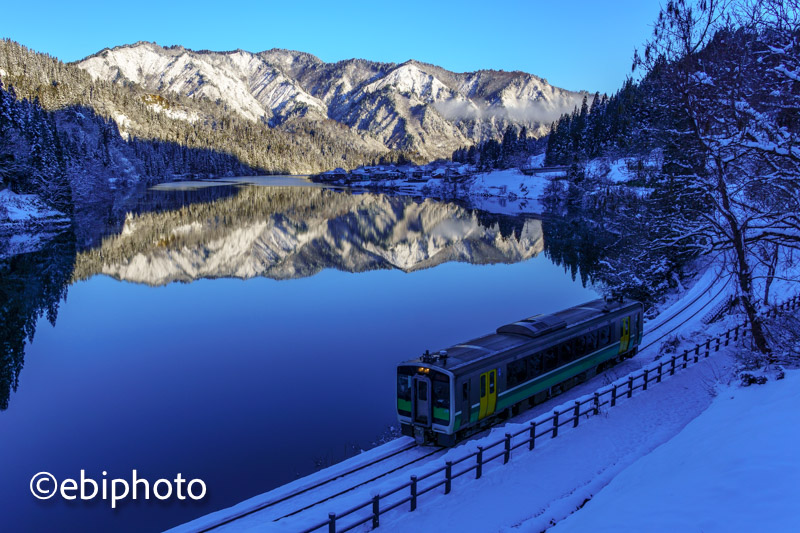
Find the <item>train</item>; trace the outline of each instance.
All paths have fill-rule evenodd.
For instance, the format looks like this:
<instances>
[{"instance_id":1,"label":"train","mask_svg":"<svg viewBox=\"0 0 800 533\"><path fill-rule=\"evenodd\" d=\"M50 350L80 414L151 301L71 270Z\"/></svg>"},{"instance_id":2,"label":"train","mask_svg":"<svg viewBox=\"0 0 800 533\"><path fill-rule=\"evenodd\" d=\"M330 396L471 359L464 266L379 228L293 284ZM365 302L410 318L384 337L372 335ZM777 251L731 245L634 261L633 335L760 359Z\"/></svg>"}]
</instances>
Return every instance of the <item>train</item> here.
<instances>
[{"instance_id":1,"label":"train","mask_svg":"<svg viewBox=\"0 0 800 533\"><path fill-rule=\"evenodd\" d=\"M541 403L619 362L636 354L643 335L643 306L639 301L598 299L550 314L534 316L497 328L495 332L436 352L427 351L419 357L397 364L397 414L402 434L413 437L418 444L449 446L503 419L507 419L532 406Z\"/></svg>"}]
</instances>

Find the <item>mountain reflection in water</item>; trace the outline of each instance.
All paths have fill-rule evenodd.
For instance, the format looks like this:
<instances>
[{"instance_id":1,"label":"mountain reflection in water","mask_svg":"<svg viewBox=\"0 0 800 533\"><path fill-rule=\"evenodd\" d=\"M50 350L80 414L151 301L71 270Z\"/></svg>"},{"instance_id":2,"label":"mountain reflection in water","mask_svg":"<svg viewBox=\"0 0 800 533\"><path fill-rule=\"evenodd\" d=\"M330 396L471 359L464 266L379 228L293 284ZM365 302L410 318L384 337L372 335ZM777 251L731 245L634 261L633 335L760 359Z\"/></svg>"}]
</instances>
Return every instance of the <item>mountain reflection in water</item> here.
<instances>
[{"instance_id":1,"label":"mountain reflection in water","mask_svg":"<svg viewBox=\"0 0 800 533\"><path fill-rule=\"evenodd\" d=\"M468 210L457 205L430 200L416 202L408 198L373 194L353 194L315 188L280 188L246 187L238 195L210 203L192 204L176 210L129 215L119 234L105 238L99 247L77 254L75 279L84 279L100 273L122 280L158 285L176 281L187 282L202 278L232 277L245 279L260 276L276 279L293 279L311 276L328 267L353 273L381 269L398 269L409 272L452 261L484 264L520 262L538 254L543 246L540 220L530 219L509 219Z\"/></svg>"},{"instance_id":2,"label":"mountain reflection in water","mask_svg":"<svg viewBox=\"0 0 800 533\"><path fill-rule=\"evenodd\" d=\"M99 206L97 213L81 213L75 230L64 232L35 252L0 258L0 410L8 408L10 393L16 390L23 365L25 341L33 339L37 321L44 313L54 326L59 306L70 284L101 273L121 280L156 286L205 278L242 278L264 277L283 280L307 277L329 268L353 273L390 268L410 272L453 261L477 264L517 263L537 255L544 248L540 220L497 215L428 199L420 200L376 194L360 194L309 187L263 187L248 185L229 185L194 189L147 190L137 198L128 197L111 207Z\"/></svg>"}]
</instances>

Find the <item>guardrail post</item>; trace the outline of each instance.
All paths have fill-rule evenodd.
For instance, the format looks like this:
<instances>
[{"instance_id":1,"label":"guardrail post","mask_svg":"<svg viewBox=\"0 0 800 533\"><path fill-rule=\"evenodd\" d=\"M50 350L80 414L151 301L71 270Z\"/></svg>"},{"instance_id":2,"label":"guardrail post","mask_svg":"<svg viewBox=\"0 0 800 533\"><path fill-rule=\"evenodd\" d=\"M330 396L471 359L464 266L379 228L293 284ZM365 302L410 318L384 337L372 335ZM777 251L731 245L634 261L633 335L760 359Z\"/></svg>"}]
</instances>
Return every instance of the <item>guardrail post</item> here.
<instances>
[{"instance_id":1,"label":"guardrail post","mask_svg":"<svg viewBox=\"0 0 800 533\"><path fill-rule=\"evenodd\" d=\"M600 401L600 394L597 392L595 392L593 401L594 403L593 413L596 417L599 413Z\"/></svg>"},{"instance_id":2,"label":"guardrail post","mask_svg":"<svg viewBox=\"0 0 800 533\"><path fill-rule=\"evenodd\" d=\"M697 344L695 348L694 354L694 358L693 359L696 364L699 360L699 358L700 344Z\"/></svg>"},{"instance_id":3,"label":"guardrail post","mask_svg":"<svg viewBox=\"0 0 800 533\"><path fill-rule=\"evenodd\" d=\"M730 334L731 330L730 329L725 332L725 340L724 345L727 347L729 344L730 338Z\"/></svg>"},{"instance_id":4,"label":"guardrail post","mask_svg":"<svg viewBox=\"0 0 800 533\"><path fill-rule=\"evenodd\" d=\"M530 431L529 450L534 450L535 446L536 430L536 422L531 420L530 425Z\"/></svg>"},{"instance_id":5,"label":"guardrail post","mask_svg":"<svg viewBox=\"0 0 800 533\"><path fill-rule=\"evenodd\" d=\"M445 489L445 494L449 494L451 492L452 476L452 461L446 461L445 478L446 476Z\"/></svg>"},{"instance_id":6,"label":"guardrail post","mask_svg":"<svg viewBox=\"0 0 800 533\"><path fill-rule=\"evenodd\" d=\"M677 356L673 355L671 359L671 362L670 375L674 377L676 365L676 360Z\"/></svg>"},{"instance_id":7,"label":"guardrail post","mask_svg":"<svg viewBox=\"0 0 800 533\"><path fill-rule=\"evenodd\" d=\"M628 382L628 386L627 397L631 399L633 392L633 387L634 377L630 376Z\"/></svg>"},{"instance_id":8,"label":"guardrail post","mask_svg":"<svg viewBox=\"0 0 800 533\"><path fill-rule=\"evenodd\" d=\"M684 352L683 357L683 363L682 365L683 369L686 369L688 364L688 350Z\"/></svg>"},{"instance_id":9,"label":"guardrail post","mask_svg":"<svg viewBox=\"0 0 800 533\"><path fill-rule=\"evenodd\" d=\"M711 339L709 339L706 341L705 350L705 357L707 358L710 354L710 347Z\"/></svg>"},{"instance_id":10,"label":"guardrail post","mask_svg":"<svg viewBox=\"0 0 800 533\"><path fill-rule=\"evenodd\" d=\"M410 494L411 498L410 503L410 511L412 512L416 510L417 504L417 476L413 474L410 478L411 482L410 489Z\"/></svg>"},{"instance_id":11,"label":"guardrail post","mask_svg":"<svg viewBox=\"0 0 800 533\"><path fill-rule=\"evenodd\" d=\"M714 351L717 352L718 352L720 348L721 340L719 336L716 338L716 342Z\"/></svg>"},{"instance_id":12,"label":"guardrail post","mask_svg":"<svg viewBox=\"0 0 800 533\"><path fill-rule=\"evenodd\" d=\"M329 515L328 529L329 533L336 533L336 513L332 512L329 512L328 517Z\"/></svg>"},{"instance_id":13,"label":"guardrail post","mask_svg":"<svg viewBox=\"0 0 800 533\"><path fill-rule=\"evenodd\" d=\"M372 520L372 525L373 529L378 528L380 524L380 519L379 521L380 513L380 495L375 495L372 500L372 511L373 515Z\"/></svg>"},{"instance_id":14,"label":"guardrail post","mask_svg":"<svg viewBox=\"0 0 800 533\"><path fill-rule=\"evenodd\" d=\"M617 393L617 384L614 384L613 388L612 389L612 394L610 406L613 407L616 405Z\"/></svg>"},{"instance_id":15,"label":"guardrail post","mask_svg":"<svg viewBox=\"0 0 800 533\"><path fill-rule=\"evenodd\" d=\"M512 437L510 433L505 433L504 452L504 458L503 463L506 464L510 461L511 448L511 441Z\"/></svg>"},{"instance_id":16,"label":"guardrail post","mask_svg":"<svg viewBox=\"0 0 800 533\"><path fill-rule=\"evenodd\" d=\"M558 410L554 410L553 415L553 421L552 438L556 438L558 433L559 421L559 414L560 414Z\"/></svg>"},{"instance_id":17,"label":"guardrail post","mask_svg":"<svg viewBox=\"0 0 800 533\"><path fill-rule=\"evenodd\" d=\"M663 361L660 361L659 364L658 368L658 372L656 381L657 383L661 383L663 371Z\"/></svg>"},{"instance_id":18,"label":"guardrail post","mask_svg":"<svg viewBox=\"0 0 800 533\"><path fill-rule=\"evenodd\" d=\"M580 407L580 403L579 401L575 401L574 412L573 417L574 421L573 422L573 427L577 427L579 423Z\"/></svg>"},{"instance_id":19,"label":"guardrail post","mask_svg":"<svg viewBox=\"0 0 800 533\"><path fill-rule=\"evenodd\" d=\"M736 325L734 329L734 341L738 341L739 333L739 325Z\"/></svg>"},{"instance_id":20,"label":"guardrail post","mask_svg":"<svg viewBox=\"0 0 800 533\"><path fill-rule=\"evenodd\" d=\"M476 475L476 479L478 479L482 476L483 456L483 448L482 446L478 446L477 460Z\"/></svg>"},{"instance_id":21,"label":"guardrail post","mask_svg":"<svg viewBox=\"0 0 800 533\"><path fill-rule=\"evenodd\" d=\"M646 391L648 386L649 369L644 369L644 377L643 390Z\"/></svg>"}]
</instances>

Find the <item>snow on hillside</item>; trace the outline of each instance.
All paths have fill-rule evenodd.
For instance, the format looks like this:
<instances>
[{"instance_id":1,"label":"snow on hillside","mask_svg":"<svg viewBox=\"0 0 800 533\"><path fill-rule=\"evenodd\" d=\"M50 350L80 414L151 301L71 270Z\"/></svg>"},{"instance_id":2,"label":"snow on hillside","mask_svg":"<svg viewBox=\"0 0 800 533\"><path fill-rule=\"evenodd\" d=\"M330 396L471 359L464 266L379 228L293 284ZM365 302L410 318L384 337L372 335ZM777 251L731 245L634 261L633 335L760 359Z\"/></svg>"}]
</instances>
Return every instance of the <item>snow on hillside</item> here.
<instances>
[{"instance_id":1,"label":"snow on hillside","mask_svg":"<svg viewBox=\"0 0 800 533\"><path fill-rule=\"evenodd\" d=\"M729 532L734 531L800 531L800 513L796 504L800 499L800 462L797 455L800 432L800 370L787 371L785 380L747 388L732 386L722 388L709 408L689 424L675 437L626 469L604 488L582 509L552 529L552 533L621 531L632 530L671 533L677 531ZM539 531L522 527L521 531Z\"/></svg>"},{"instance_id":2,"label":"snow on hillside","mask_svg":"<svg viewBox=\"0 0 800 533\"><path fill-rule=\"evenodd\" d=\"M14 256L23 253L29 253L39 249L62 229L69 224L68 218L62 213L48 207L35 195L25 195L13 193L10 189L2 189L0 193L0 259Z\"/></svg>"},{"instance_id":3,"label":"snow on hillside","mask_svg":"<svg viewBox=\"0 0 800 533\"><path fill-rule=\"evenodd\" d=\"M0 191L0 230L6 227L10 227L15 224L37 222L66 220L65 214L48 207L35 195L30 194L26 195L22 194L16 194L7 188Z\"/></svg>"}]
</instances>

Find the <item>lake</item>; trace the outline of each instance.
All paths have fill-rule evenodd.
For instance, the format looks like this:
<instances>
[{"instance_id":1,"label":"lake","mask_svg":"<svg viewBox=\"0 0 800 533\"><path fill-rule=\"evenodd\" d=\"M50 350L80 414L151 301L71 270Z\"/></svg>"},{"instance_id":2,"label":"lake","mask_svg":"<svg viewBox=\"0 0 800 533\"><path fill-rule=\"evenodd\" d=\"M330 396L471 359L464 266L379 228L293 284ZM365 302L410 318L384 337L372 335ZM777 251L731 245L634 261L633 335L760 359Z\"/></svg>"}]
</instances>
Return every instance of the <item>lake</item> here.
<instances>
[{"instance_id":1,"label":"lake","mask_svg":"<svg viewBox=\"0 0 800 533\"><path fill-rule=\"evenodd\" d=\"M6 302L2 336L7 409L0 411L0 463L4 531L159 531L233 504L348 457L387 437L394 422L395 365L400 361L493 331L498 325L594 299L598 295L545 256L543 224L536 216L507 216L444 201L319 188L301 180L285 177L242 179L234 182L161 185L129 201L116 218L54 239L39 251L6 260L2 265L0 303ZM209 491L202 501L125 501L114 511L104 501L35 500L28 490L32 474L45 470L59 479L78 478L82 469L94 479L130 478L135 468L140 478L200 478Z\"/></svg>"}]
</instances>

